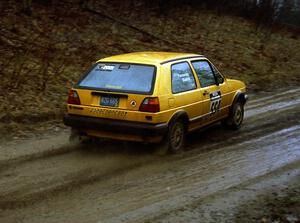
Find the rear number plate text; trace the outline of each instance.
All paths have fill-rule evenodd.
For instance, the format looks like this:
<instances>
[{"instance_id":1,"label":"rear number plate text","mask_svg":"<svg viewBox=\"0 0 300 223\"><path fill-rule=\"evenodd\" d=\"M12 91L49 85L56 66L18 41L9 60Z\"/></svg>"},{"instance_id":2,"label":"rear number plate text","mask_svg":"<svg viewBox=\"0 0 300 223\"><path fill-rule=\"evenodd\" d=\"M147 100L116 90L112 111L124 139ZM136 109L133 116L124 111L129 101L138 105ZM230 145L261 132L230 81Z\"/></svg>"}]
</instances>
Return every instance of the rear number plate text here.
<instances>
[{"instance_id":1,"label":"rear number plate text","mask_svg":"<svg viewBox=\"0 0 300 223\"><path fill-rule=\"evenodd\" d=\"M119 98L115 97L102 96L100 100L100 105L104 106L117 107L118 107L119 103Z\"/></svg>"}]
</instances>

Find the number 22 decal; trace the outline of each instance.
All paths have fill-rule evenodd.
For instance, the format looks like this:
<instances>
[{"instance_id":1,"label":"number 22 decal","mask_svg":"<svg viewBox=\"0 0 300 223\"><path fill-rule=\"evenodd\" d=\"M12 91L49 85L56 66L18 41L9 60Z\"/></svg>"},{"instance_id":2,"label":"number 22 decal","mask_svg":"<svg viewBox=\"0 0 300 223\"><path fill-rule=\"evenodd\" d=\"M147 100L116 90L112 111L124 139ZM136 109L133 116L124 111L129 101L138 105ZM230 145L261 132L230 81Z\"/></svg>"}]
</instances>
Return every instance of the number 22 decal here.
<instances>
[{"instance_id":1,"label":"number 22 decal","mask_svg":"<svg viewBox=\"0 0 300 223\"><path fill-rule=\"evenodd\" d=\"M216 92L212 92L210 95L211 104L210 105L210 113L213 114L217 112L219 109L220 111L221 101L221 92L219 91L214 91Z\"/></svg>"}]
</instances>

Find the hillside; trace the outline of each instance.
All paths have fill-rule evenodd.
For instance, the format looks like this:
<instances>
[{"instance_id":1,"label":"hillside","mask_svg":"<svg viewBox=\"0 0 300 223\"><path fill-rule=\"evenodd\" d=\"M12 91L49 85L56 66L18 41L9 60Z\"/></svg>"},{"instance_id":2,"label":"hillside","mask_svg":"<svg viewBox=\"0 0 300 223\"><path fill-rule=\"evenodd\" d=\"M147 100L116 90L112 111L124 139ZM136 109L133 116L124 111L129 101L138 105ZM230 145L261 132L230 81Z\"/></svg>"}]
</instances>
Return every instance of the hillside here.
<instances>
[{"instance_id":1,"label":"hillside","mask_svg":"<svg viewBox=\"0 0 300 223\"><path fill-rule=\"evenodd\" d=\"M245 81L250 91L269 91L275 88L294 86L299 86L300 80L300 38L295 34L282 31L272 31L256 27L252 22L238 17L217 15L211 12L196 10L190 7L174 8L165 15L159 15L153 10L129 6L121 9L115 4L110 5L108 1L102 0L83 5L66 1L58 1L50 5L34 3L32 16L21 13L18 5L11 1L1 3L0 38L0 52L1 56L0 65L0 135L10 135L34 128L30 124L46 121L57 124L63 113L68 90L84 71L88 69L95 60L106 56L135 51L168 51L191 52L203 54L212 60L224 75L231 78L237 78Z\"/></svg>"}]
</instances>

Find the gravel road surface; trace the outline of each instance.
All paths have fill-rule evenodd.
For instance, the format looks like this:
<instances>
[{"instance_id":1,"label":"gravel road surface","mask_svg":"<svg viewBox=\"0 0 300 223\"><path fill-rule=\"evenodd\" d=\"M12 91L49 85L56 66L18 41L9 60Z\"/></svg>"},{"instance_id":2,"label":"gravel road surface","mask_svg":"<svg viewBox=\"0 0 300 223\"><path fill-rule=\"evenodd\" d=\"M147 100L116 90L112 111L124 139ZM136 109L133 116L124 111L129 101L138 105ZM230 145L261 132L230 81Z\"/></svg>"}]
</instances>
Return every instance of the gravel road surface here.
<instances>
[{"instance_id":1,"label":"gravel road surface","mask_svg":"<svg viewBox=\"0 0 300 223\"><path fill-rule=\"evenodd\" d=\"M51 136L51 132L42 139L30 139L1 143L0 148L0 222L73 222L194 222L234 222L239 205L263 192L288 185L300 176L300 89L284 90L279 93L263 93L251 96L246 106L244 126L238 131L225 130L219 123L204 130L194 132L188 136L187 150L183 153L170 156L157 156L153 151L153 146L135 143L107 142L92 143L85 145L69 144L68 139L69 131L62 131L59 136Z\"/></svg>"}]
</instances>

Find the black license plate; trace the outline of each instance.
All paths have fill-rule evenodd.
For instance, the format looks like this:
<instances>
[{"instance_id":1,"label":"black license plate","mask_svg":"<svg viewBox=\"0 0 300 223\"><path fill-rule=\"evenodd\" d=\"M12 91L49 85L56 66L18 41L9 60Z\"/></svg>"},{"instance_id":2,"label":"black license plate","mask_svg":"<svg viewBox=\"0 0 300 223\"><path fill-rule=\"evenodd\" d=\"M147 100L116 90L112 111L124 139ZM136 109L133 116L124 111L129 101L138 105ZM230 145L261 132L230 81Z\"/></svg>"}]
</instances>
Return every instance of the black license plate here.
<instances>
[{"instance_id":1,"label":"black license plate","mask_svg":"<svg viewBox=\"0 0 300 223\"><path fill-rule=\"evenodd\" d=\"M104 106L117 107L118 107L119 103L119 98L115 97L107 96L102 96L100 101L100 105Z\"/></svg>"}]
</instances>

